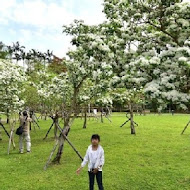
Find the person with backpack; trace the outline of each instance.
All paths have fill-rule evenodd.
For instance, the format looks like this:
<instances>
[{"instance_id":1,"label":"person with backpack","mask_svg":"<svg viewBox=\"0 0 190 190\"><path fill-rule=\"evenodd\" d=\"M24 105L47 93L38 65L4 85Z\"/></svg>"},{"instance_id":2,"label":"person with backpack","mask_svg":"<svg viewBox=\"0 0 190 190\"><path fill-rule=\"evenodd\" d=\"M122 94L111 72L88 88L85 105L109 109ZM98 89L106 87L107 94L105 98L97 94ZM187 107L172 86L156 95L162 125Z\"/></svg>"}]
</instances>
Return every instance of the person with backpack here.
<instances>
[{"instance_id":1,"label":"person with backpack","mask_svg":"<svg viewBox=\"0 0 190 190\"><path fill-rule=\"evenodd\" d=\"M31 120L27 112L28 111L23 111L22 115L21 113L19 117L20 123L21 128L22 126L22 134L19 135L19 150L21 154L24 152L24 148L23 141L24 140L26 141L26 145L27 153L30 153L31 151L31 145L30 130L30 124L28 124L32 121Z\"/></svg>"},{"instance_id":2,"label":"person with backpack","mask_svg":"<svg viewBox=\"0 0 190 190\"><path fill-rule=\"evenodd\" d=\"M102 181L102 168L104 164L105 160L104 159L104 151L102 147L99 143L100 143L100 137L98 134L94 134L91 138L91 144L88 148L86 152L86 154L82 163L80 167L76 171L78 175L79 175L83 167L88 163L89 184L89 188L90 190L94 190L94 183L95 177L98 184L99 190L103 190L104 189Z\"/></svg>"}]
</instances>

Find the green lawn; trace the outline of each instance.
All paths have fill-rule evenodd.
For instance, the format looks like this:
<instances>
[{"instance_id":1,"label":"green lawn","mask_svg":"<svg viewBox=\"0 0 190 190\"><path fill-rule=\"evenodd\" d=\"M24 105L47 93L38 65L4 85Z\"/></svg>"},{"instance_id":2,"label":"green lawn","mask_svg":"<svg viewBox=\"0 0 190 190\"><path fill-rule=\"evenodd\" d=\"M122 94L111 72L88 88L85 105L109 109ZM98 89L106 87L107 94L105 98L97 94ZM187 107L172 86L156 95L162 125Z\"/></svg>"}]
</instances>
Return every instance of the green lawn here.
<instances>
[{"instance_id":1,"label":"green lawn","mask_svg":"<svg viewBox=\"0 0 190 190\"><path fill-rule=\"evenodd\" d=\"M87 129L82 129L83 120L77 119L71 129L69 138L83 156L90 142L90 138L93 133L99 133L101 137L101 143L105 151L105 165L103 171L104 182L105 190L150 190L154 189L161 190L181 190L190 189L190 125L184 135L179 135L190 118L188 115L160 115L135 116L135 121L139 123L139 127L136 128L137 136L130 135L130 129L128 124L122 128L118 127L126 120L124 113L115 113L112 117L112 125L107 119L103 124L92 119L88 123ZM54 145L53 130L46 141L42 140L51 123L51 119L47 121L40 121L41 130L37 129L31 132L32 144L32 154L18 154L18 136L14 136L17 146L16 150L11 150L11 154L7 156L8 139L3 131L3 139L0 143L0 190L24 190L28 189L37 190L88 190L88 183L87 168L86 166L80 176L76 176L75 172L81 162L75 153L67 143L65 147L61 165L50 166L46 171L42 170ZM98 190L96 185L95 190Z\"/></svg>"}]
</instances>

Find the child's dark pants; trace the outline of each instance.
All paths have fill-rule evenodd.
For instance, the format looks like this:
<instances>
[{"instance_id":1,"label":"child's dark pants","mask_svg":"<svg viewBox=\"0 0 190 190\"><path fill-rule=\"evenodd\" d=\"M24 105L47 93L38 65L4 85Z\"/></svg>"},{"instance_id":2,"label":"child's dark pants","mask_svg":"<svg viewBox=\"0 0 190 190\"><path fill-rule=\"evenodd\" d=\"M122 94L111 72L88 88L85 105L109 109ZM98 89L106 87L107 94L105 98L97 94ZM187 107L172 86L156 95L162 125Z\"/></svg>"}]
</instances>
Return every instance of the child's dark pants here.
<instances>
[{"instance_id":1,"label":"child's dark pants","mask_svg":"<svg viewBox=\"0 0 190 190\"><path fill-rule=\"evenodd\" d=\"M89 174L89 190L94 190L94 181L96 175L96 179L99 189L100 190L104 190L102 182L102 171L98 171L99 172L97 174L92 173L94 172L88 172Z\"/></svg>"}]
</instances>

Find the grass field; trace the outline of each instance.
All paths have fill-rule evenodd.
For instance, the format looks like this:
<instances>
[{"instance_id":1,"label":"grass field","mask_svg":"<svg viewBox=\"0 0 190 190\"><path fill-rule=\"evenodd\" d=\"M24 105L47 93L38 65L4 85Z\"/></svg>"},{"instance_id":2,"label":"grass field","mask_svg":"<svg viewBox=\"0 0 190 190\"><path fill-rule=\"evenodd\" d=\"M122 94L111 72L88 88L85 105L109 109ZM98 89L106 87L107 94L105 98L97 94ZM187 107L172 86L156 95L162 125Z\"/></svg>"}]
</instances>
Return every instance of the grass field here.
<instances>
[{"instance_id":1,"label":"grass field","mask_svg":"<svg viewBox=\"0 0 190 190\"><path fill-rule=\"evenodd\" d=\"M93 133L99 133L101 137L101 143L105 151L105 165L103 169L104 186L105 190L190 190L190 125L184 135L179 135L190 118L188 115L160 115L135 116L135 120L139 125L136 130L137 136L130 135L129 123L122 128L118 127L126 120L124 113L115 113L112 117L112 125L107 119L103 124L92 119L88 122L87 129L82 129L83 120L77 119L71 129L69 138L83 156L90 142L90 138ZM14 136L17 146L16 150L11 150L11 154L7 156L8 139L3 131L3 139L0 143L0 190L88 190L88 183L87 168L86 166L80 176L77 176L75 172L81 163L80 160L70 146L66 142L61 164L59 165L50 166L46 171L42 170L54 145L53 129L46 141L42 140L51 123L51 119L46 121L40 121L41 130L37 129L31 132L32 144L32 154L18 154L18 136ZM98 190L96 185L95 190Z\"/></svg>"}]
</instances>

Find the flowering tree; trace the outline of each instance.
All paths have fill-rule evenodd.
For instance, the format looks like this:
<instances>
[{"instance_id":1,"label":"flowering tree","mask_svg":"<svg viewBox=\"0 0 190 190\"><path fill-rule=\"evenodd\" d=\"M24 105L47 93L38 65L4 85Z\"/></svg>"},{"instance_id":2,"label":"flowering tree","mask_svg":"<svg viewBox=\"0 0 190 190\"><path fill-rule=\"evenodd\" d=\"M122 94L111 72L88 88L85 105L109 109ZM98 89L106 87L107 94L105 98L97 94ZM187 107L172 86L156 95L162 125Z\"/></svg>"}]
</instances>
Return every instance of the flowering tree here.
<instances>
[{"instance_id":1,"label":"flowering tree","mask_svg":"<svg viewBox=\"0 0 190 190\"><path fill-rule=\"evenodd\" d=\"M62 134L59 139L59 146L57 154L53 162L59 162L63 151L65 137L64 136L68 135L71 126L74 119L80 112L81 107L91 100L95 99L101 95L105 92L107 88L109 83L108 79L112 74L112 67L104 61L105 56L99 57L96 56L97 52L102 50L97 49L92 52L91 51L87 41L89 41L89 35L84 36L83 30L85 27L87 33L95 30L95 27L90 27L86 26L81 22L75 21L74 25L69 26L64 28L64 31L68 34L73 36L72 43L76 46L76 50L68 52L68 59L62 62L65 64L66 72L54 78L53 79L45 92L42 93L47 94L50 96L55 96L62 101L62 107L64 114L64 125L63 129Z\"/></svg>"},{"instance_id":2,"label":"flowering tree","mask_svg":"<svg viewBox=\"0 0 190 190\"><path fill-rule=\"evenodd\" d=\"M166 107L168 103L174 103L185 109L189 101L189 93L190 87L189 82L189 43L190 21L189 17L190 11L190 4L179 0L169 1L128 1L112 1L104 0L104 11L109 21L109 28L114 28L114 36L111 38L116 39L110 43L113 47L117 46L116 54L114 55L117 64L121 70L117 73L129 84L133 82L133 86L143 87L145 92L149 99L158 104L160 110Z\"/></svg>"},{"instance_id":3,"label":"flowering tree","mask_svg":"<svg viewBox=\"0 0 190 190\"><path fill-rule=\"evenodd\" d=\"M152 70L153 76L153 80L146 84L145 89L147 96L155 102L158 102L159 107L157 108L160 110L166 108L167 104L173 104L178 105L181 109L186 110L188 105L190 101L190 93L189 95L190 87L190 79L189 81L190 73L190 50L189 48L184 46L185 47L171 48L168 50L163 51L158 57L158 67Z\"/></svg>"},{"instance_id":4,"label":"flowering tree","mask_svg":"<svg viewBox=\"0 0 190 190\"><path fill-rule=\"evenodd\" d=\"M103 124L103 116L105 116L111 123L111 119L110 121L109 117L113 103L112 97L110 95L110 91L107 91L107 94L99 98L95 101L95 105L98 105L101 109L101 121Z\"/></svg>"},{"instance_id":5,"label":"flowering tree","mask_svg":"<svg viewBox=\"0 0 190 190\"><path fill-rule=\"evenodd\" d=\"M104 0L104 11L108 20L104 23L95 28L93 27L84 26L82 22L76 22L74 26L67 31L74 33L80 31L80 35L73 39L73 43L77 45L82 43L82 47L88 51L88 53L94 57L99 57L111 65L112 65L115 76L113 79L114 88L125 88L130 93L129 98L133 99L136 95L137 91L140 97L147 95L149 99L156 101L160 105L160 109L169 102L177 103L181 105L185 109L184 102L189 102L189 47L187 47L189 35L189 4L178 1L167 2L163 1L122 1L118 0L114 1ZM152 93L152 89L156 89L154 93ZM107 55L106 59L102 57L104 56ZM175 50L179 52L174 54ZM185 89L181 87L185 85ZM134 103L134 100L129 101ZM135 134L134 129L132 133ZM184 98L178 98L182 96Z\"/></svg>"},{"instance_id":6,"label":"flowering tree","mask_svg":"<svg viewBox=\"0 0 190 190\"><path fill-rule=\"evenodd\" d=\"M23 84L26 79L22 69L9 61L5 60L0 60L0 73L1 71L0 80L0 99L1 111L5 112L7 115L8 120L10 115L11 114L17 112L24 106L24 100L20 98L23 91Z\"/></svg>"},{"instance_id":7,"label":"flowering tree","mask_svg":"<svg viewBox=\"0 0 190 190\"><path fill-rule=\"evenodd\" d=\"M87 114L90 105L97 105L97 103L101 98L102 96L106 96L109 86L109 81L106 80L101 77L101 73L102 72L98 71L100 73L94 72L93 73L93 80L89 79L85 81L81 91L81 94L79 99L81 107L82 108L83 106L83 109L81 109L84 113L84 121L83 128L85 129L87 126ZM106 68L108 69L104 70L105 72L111 69L112 68ZM98 104L98 106L102 107L102 104ZM110 76L109 74L108 76Z\"/></svg>"}]
</instances>

